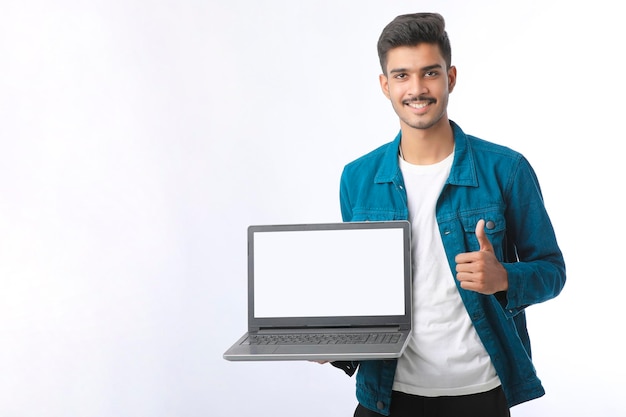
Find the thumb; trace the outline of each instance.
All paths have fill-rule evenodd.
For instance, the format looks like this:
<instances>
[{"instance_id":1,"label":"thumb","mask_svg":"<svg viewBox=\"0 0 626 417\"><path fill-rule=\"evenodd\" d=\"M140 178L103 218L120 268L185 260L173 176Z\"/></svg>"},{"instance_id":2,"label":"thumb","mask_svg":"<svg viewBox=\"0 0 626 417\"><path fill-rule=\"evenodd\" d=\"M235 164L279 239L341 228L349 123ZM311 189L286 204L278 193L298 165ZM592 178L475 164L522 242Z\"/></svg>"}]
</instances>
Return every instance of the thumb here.
<instances>
[{"instance_id":1,"label":"thumb","mask_svg":"<svg viewBox=\"0 0 626 417\"><path fill-rule=\"evenodd\" d=\"M479 251L485 251L494 252L493 247L486 234L484 229L485 225L485 221L486 220L482 219L477 222L475 233L480 247Z\"/></svg>"}]
</instances>

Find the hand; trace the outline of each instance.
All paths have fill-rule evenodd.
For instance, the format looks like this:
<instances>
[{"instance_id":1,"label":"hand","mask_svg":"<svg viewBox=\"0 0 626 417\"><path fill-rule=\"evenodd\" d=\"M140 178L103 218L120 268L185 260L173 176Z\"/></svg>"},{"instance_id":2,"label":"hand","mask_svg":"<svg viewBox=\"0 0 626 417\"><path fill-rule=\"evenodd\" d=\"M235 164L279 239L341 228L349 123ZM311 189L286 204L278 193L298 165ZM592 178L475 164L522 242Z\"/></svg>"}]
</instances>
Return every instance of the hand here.
<instances>
[{"instance_id":1,"label":"hand","mask_svg":"<svg viewBox=\"0 0 626 417\"><path fill-rule=\"evenodd\" d=\"M458 254L455 259L457 264L456 269L457 274L456 277L460 284L461 288L489 295L508 289L508 274L505 268L496 258L493 247L484 230L485 222L482 218L477 224L475 233L479 244L479 251Z\"/></svg>"}]
</instances>

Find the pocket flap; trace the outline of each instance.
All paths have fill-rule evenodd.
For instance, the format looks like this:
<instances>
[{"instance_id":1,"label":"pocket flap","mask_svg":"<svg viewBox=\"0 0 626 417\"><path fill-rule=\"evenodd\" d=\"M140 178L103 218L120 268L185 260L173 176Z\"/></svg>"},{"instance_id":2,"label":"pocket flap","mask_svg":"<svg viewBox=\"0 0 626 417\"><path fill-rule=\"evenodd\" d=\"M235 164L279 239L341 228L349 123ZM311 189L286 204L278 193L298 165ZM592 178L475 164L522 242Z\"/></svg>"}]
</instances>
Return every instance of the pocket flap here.
<instances>
[{"instance_id":1,"label":"pocket flap","mask_svg":"<svg viewBox=\"0 0 626 417\"><path fill-rule=\"evenodd\" d=\"M506 230L506 224L504 216L499 210L489 210L487 211L477 211L470 213L463 214L461 217L462 224L465 232L470 233L474 233L479 220L484 219L485 221L485 232L488 234L494 234Z\"/></svg>"}]
</instances>

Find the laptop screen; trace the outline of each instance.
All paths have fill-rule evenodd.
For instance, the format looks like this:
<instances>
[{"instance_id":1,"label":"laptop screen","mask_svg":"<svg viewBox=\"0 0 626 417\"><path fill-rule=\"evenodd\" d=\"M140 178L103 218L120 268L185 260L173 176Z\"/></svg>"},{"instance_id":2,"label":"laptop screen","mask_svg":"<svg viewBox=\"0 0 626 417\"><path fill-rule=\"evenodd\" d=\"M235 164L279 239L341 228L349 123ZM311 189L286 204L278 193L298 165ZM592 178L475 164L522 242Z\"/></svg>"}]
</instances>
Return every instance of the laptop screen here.
<instances>
[{"instance_id":1,"label":"laptop screen","mask_svg":"<svg viewBox=\"0 0 626 417\"><path fill-rule=\"evenodd\" d=\"M403 316L406 312L405 278L407 263L407 226L402 224L393 225L344 223L335 225L286 226L282 227L251 227L250 263L251 289L253 293L252 314L254 318L315 317L319 318L345 316Z\"/></svg>"}]
</instances>

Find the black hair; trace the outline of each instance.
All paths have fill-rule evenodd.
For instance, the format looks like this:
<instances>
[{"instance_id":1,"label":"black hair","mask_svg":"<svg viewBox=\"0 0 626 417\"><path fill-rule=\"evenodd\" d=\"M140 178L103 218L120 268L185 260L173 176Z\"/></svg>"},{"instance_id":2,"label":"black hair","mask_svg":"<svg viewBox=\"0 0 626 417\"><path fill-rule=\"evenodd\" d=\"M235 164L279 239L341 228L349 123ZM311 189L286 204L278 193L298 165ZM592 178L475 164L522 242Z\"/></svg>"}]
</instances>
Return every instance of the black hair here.
<instances>
[{"instance_id":1,"label":"black hair","mask_svg":"<svg viewBox=\"0 0 626 417\"><path fill-rule=\"evenodd\" d=\"M438 45L448 68L451 66L451 48L449 39L445 29L445 22L443 17L437 13L413 13L398 16L384 28L379 38L377 46L380 63L383 73L386 74L387 55L389 50L402 46L415 46L421 43L429 43Z\"/></svg>"}]
</instances>

